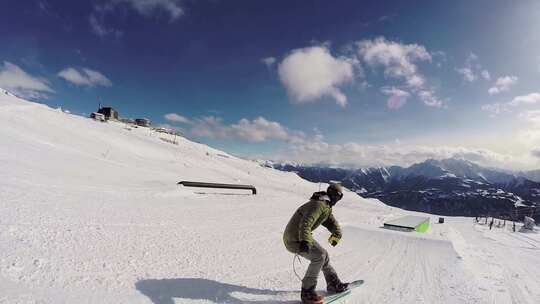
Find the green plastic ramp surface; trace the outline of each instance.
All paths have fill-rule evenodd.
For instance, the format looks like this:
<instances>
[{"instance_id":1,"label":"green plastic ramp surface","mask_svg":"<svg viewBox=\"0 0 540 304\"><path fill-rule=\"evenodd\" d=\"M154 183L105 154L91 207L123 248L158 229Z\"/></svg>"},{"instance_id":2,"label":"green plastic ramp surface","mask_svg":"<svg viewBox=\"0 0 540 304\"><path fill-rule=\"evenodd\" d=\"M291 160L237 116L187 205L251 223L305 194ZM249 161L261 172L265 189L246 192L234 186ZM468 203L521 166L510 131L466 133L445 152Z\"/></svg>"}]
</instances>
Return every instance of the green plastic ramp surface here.
<instances>
[{"instance_id":1,"label":"green plastic ramp surface","mask_svg":"<svg viewBox=\"0 0 540 304\"><path fill-rule=\"evenodd\" d=\"M384 227L388 229L403 231L415 231L423 233L427 231L429 228L430 221L429 217L424 217L408 215L403 217L397 218L384 223Z\"/></svg>"}]
</instances>

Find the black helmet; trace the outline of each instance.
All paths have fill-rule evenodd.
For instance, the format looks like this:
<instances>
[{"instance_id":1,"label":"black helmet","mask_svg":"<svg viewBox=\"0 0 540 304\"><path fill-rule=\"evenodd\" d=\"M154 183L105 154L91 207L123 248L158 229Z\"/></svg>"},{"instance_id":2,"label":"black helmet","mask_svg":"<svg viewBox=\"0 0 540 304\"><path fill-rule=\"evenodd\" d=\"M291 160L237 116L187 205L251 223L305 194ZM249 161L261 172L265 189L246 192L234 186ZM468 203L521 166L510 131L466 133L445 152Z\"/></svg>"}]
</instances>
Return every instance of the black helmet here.
<instances>
[{"instance_id":1,"label":"black helmet","mask_svg":"<svg viewBox=\"0 0 540 304\"><path fill-rule=\"evenodd\" d=\"M335 183L331 183L328 187L326 192L331 201L331 204L334 205L340 200L342 199L343 195L343 187L341 184Z\"/></svg>"}]
</instances>

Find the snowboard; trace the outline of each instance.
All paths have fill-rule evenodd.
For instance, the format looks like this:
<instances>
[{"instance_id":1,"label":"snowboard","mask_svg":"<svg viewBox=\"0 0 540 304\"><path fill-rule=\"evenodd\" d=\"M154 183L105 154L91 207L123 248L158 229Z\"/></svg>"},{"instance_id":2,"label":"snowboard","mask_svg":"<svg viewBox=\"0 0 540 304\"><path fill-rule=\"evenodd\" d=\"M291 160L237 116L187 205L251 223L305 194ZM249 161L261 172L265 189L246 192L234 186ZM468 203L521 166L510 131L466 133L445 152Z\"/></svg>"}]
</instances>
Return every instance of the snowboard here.
<instances>
[{"instance_id":1,"label":"snowboard","mask_svg":"<svg viewBox=\"0 0 540 304\"><path fill-rule=\"evenodd\" d=\"M352 290L362 285L365 282L362 280L357 280L350 283L349 284L349 289L346 291L341 293L333 294L329 294L324 297L324 304L335 303L336 303L341 299L351 294Z\"/></svg>"}]
</instances>

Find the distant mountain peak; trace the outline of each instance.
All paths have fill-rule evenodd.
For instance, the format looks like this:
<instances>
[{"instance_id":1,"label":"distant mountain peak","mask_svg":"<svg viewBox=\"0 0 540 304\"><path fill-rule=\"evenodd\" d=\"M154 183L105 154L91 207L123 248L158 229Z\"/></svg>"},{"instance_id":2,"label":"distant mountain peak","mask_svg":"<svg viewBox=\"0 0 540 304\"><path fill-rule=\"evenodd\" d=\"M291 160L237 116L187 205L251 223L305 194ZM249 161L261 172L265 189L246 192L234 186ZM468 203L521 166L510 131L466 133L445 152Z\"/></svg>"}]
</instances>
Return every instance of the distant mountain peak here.
<instances>
[{"instance_id":1,"label":"distant mountain peak","mask_svg":"<svg viewBox=\"0 0 540 304\"><path fill-rule=\"evenodd\" d=\"M450 215L466 215L470 216L493 213L508 214L515 208L527 208L534 204L540 204L540 184L502 171L483 167L471 161L459 158L439 159L428 159L422 162L406 167L394 166L353 169L323 167L315 165L307 166L274 166L274 168L285 171L294 171L300 176L313 182L327 182L331 180L341 181L343 185L362 196L376 198L390 205L411 210Z\"/></svg>"},{"instance_id":2,"label":"distant mountain peak","mask_svg":"<svg viewBox=\"0 0 540 304\"><path fill-rule=\"evenodd\" d=\"M333 165L323 164L314 164L310 165L291 162L283 162L259 161L262 165L282 170L293 171L293 169L310 168L314 170L328 169L350 171L350 175L360 175L371 176L375 175L385 180L417 176L422 176L428 178L437 178L441 179L454 178L470 179L479 182L486 182L504 184L514 181L517 176L497 169L486 168L466 159L457 157L442 159L435 159L431 158L421 162L413 164L409 167L393 166L383 166L355 169L345 168Z\"/></svg>"}]
</instances>

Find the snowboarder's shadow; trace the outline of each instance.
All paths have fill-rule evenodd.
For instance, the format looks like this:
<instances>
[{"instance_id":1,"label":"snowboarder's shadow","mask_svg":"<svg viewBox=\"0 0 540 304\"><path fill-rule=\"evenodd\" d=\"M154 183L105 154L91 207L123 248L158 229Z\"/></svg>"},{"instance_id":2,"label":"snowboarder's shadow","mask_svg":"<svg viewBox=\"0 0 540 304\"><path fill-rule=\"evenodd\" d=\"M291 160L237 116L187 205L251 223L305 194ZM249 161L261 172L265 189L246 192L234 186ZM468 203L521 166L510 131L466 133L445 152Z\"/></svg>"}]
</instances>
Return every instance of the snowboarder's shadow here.
<instances>
[{"instance_id":1,"label":"snowboarder's shadow","mask_svg":"<svg viewBox=\"0 0 540 304\"><path fill-rule=\"evenodd\" d=\"M150 279L138 281L135 285L137 290L151 299L154 304L175 304L174 299L207 300L216 303L231 303L235 304L248 303L296 304L299 301L285 300L268 300L273 296L285 296L295 294L291 291L277 291L265 289L258 289L246 287L238 285L228 284L206 279L194 278L180 278L176 279ZM269 296L262 300L255 299L251 300L240 299L234 296L234 293L238 293L258 296Z\"/></svg>"}]
</instances>

